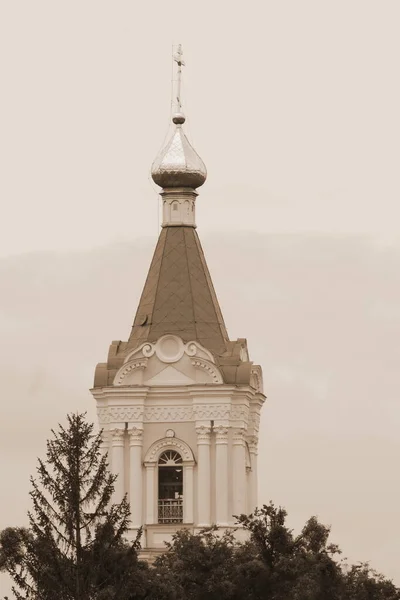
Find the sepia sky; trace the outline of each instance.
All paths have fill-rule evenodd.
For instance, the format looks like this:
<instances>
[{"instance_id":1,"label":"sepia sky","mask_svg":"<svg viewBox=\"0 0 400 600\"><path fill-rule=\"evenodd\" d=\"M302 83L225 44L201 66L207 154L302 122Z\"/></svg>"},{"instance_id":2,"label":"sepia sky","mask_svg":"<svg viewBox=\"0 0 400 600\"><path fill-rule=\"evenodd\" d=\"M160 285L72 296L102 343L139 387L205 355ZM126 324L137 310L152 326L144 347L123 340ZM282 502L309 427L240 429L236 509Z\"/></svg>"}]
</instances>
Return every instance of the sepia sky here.
<instances>
[{"instance_id":1,"label":"sepia sky","mask_svg":"<svg viewBox=\"0 0 400 600\"><path fill-rule=\"evenodd\" d=\"M272 500L287 507L290 523L297 531L312 513L332 527L332 538L352 561L366 560L400 584L399 461L400 385L398 379L400 327L400 176L399 1L395 0L294 0L245 2L168 2L24 0L0 3L0 205L0 373L2 380L0 527L23 523L28 506L29 475L34 472L36 456L43 456L49 431L69 411L86 409L96 419L90 392L95 364L105 359L110 341L127 337L159 230L158 190L149 177L151 164L167 134L171 100L171 46L182 42L185 58L183 97L188 137L207 165L209 175L197 202L198 228L231 338L247 336L252 359L263 366L268 401L263 410L260 456L260 503Z\"/></svg>"}]
</instances>

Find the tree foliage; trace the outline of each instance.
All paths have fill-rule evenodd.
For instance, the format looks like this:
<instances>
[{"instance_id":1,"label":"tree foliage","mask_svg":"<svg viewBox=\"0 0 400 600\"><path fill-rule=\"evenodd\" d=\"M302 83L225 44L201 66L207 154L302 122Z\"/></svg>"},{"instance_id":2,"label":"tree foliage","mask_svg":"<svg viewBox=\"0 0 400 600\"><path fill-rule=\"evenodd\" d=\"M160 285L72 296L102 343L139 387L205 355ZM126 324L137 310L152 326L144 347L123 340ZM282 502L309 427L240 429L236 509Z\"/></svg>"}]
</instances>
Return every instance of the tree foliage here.
<instances>
[{"instance_id":1,"label":"tree foliage","mask_svg":"<svg viewBox=\"0 0 400 600\"><path fill-rule=\"evenodd\" d=\"M355 566L348 569L340 559L340 550L336 545L329 543L330 530L313 517L308 520L299 535L295 535L286 524L286 511L269 503L250 515L242 515L237 518L238 524L248 535L248 540L239 544L232 533L221 534L216 528L205 530L199 534L193 534L186 530L178 531L169 545L166 553L156 560L155 569L160 579L165 582L165 600L376 600L400 600L400 591L390 581L368 569L367 565Z\"/></svg>"},{"instance_id":2,"label":"tree foliage","mask_svg":"<svg viewBox=\"0 0 400 600\"><path fill-rule=\"evenodd\" d=\"M347 566L342 559L339 548L329 542L330 529L311 516L297 536L288 527L286 510L271 504L262 506L251 514L237 516L240 537L231 531L223 533L215 526L195 534L184 528L175 533L165 552L158 557L152 566L138 559L141 531L132 544L123 539L129 527L129 508L125 498L120 504L112 504L115 476L109 473L106 457L100 451L101 434L96 435L84 415L68 415L68 428L60 426L48 443L46 461L39 460L36 479L32 478L31 496L33 507L29 514L29 527L8 528L0 532L0 570L7 570L14 582L13 594L16 600L162 600L400 600L400 590L389 580L374 571L366 564Z\"/></svg>"},{"instance_id":3,"label":"tree foliage","mask_svg":"<svg viewBox=\"0 0 400 600\"><path fill-rule=\"evenodd\" d=\"M122 593L125 575L137 561L138 539L130 546L126 545L123 539L129 524L129 507L125 498L118 504L111 504L115 478L108 470L107 459L100 450L101 434L93 434L93 425L86 422L85 414L68 415L68 427L59 426L57 431L52 431L53 438L47 442L46 461L38 460L37 478L31 478L31 496L33 508L28 514L29 528L9 528L1 533L1 564L10 574L14 583L13 593L17 600L83 600L104 597L114 588Z\"/></svg>"}]
</instances>

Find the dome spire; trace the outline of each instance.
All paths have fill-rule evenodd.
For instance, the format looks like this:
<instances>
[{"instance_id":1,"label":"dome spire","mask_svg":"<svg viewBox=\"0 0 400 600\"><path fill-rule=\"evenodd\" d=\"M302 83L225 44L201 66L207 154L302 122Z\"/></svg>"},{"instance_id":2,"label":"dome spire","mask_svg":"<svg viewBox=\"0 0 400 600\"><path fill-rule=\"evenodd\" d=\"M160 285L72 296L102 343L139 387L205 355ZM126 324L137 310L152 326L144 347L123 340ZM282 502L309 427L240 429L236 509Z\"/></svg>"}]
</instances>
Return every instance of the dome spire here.
<instances>
[{"instance_id":1,"label":"dome spire","mask_svg":"<svg viewBox=\"0 0 400 600\"><path fill-rule=\"evenodd\" d=\"M195 226L195 216L194 207L197 194L196 189L206 182L207 172L204 163L189 142L182 128L185 118L182 108L181 93L182 68L185 64L180 44L172 57L177 66L176 93L177 111L173 113L172 120L174 129L165 146L160 152L153 163L151 172L154 182L162 188L163 206L163 227L178 225Z\"/></svg>"}]
</instances>

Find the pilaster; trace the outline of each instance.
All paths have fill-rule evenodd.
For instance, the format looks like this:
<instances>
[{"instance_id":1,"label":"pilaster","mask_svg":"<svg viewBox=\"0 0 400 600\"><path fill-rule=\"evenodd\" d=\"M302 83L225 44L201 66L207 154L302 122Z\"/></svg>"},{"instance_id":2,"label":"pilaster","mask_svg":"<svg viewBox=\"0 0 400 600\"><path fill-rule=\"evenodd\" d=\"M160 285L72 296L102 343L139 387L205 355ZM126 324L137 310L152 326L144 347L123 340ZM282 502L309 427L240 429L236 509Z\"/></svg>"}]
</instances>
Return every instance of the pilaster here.
<instances>
[{"instance_id":1,"label":"pilaster","mask_svg":"<svg viewBox=\"0 0 400 600\"><path fill-rule=\"evenodd\" d=\"M198 495L197 502L197 525L200 527L206 527L211 525L211 487L210 483L211 471L210 456L211 434L211 428L204 425L196 426L197 440L198 461L197 474L197 491Z\"/></svg>"},{"instance_id":2,"label":"pilaster","mask_svg":"<svg viewBox=\"0 0 400 600\"><path fill-rule=\"evenodd\" d=\"M145 523L149 525L156 523L155 514L155 476L157 464L153 462L145 462L146 472L146 516Z\"/></svg>"},{"instance_id":3,"label":"pilaster","mask_svg":"<svg viewBox=\"0 0 400 600\"><path fill-rule=\"evenodd\" d=\"M216 524L219 526L226 526L229 524L228 503L229 475L228 472L228 428L222 425L214 426L216 450L215 454L216 466L215 473L216 479L215 483L216 497Z\"/></svg>"},{"instance_id":4,"label":"pilaster","mask_svg":"<svg viewBox=\"0 0 400 600\"><path fill-rule=\"evenodd\" d=\"M184 511L183 520L185 524L192 524L194 521L193 507L194 493L194 463L189 464L184 464L183 471L183 483L184 505Z\"/></svg>"},{"instance_id":5,"label":"pilaster","mask_svg":"<svg viewBox=\"0 0 400 600\"><path fill-rule=\"evenodd\" d=\"M245 442L245 428L235 428L233 431L233 441L232 439L233 449L232 453L233 455L232 466L233 470L232 474L233 490L233 515L239 515L247 512L246 509L246 465Z\"/></svg>"},{"instance_id":6,"label":"pilaster","mask_svg":"<svg viewBox=\"0 0 400 600\"><path fill-rule=\"evenodd\" d=\"M115 428L111 430L112 448L112 473L117 476L114 486L114 502L118 503L121 502L125 494L124 467L124 453L125 429L119 428Z\"/></svg>"},{"instance_id":7,"label":"pilaster","mask_svg":"<svg viewBox=\"0 0 400 600\"><path fill-rule=\"evenodd\" d=\"M143 476L142 469L142 455L143 433L143 429L134 426L127 430L129 435L130 459L130 468L129 472L130 480L130 504L132 527L136 529L142 525L142 498L143 494L142 485Z\"/></svg>"},{"instance_id":8,"label":"pilaster","mask_svg":"<svg viewBox=\"0 0 400 600\"><path fill-rule=\"evenodd\" d=\"M257 468L258 452L258 438L255 436L251 436L247 438L250 455L250 469L248 475L248 492L249 490L247 512L250 513L254 511L258 504L258 472Z\"/></svg>"}]
</instances>

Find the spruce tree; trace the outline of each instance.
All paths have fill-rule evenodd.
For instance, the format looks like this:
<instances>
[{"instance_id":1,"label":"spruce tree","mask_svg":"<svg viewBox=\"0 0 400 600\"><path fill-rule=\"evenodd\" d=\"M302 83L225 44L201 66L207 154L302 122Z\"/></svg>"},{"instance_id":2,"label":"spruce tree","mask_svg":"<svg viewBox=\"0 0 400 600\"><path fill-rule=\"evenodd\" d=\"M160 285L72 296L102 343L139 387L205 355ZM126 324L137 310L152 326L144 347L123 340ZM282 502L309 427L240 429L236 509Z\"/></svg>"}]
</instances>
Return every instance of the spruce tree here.
<instances>
[{"instance_id":1,"label":"spruce tree","mask_svg":"<svg viewBox=\"0 0 400 600\"><path fill-rule=\"evenodd\" d=\"M111 504L116 476L108 471L107 458L101 451L101 432L96 435L93 431L94 426L86 421L86 414L70 414L66 428L60 425L57 431L52 430L53 438L47 442L46 461L38 460L37 478L31 477L33 509L28 513L29 528L9 528L1 533L1 550L0 557L3 569L8 571L14 582L13 595L19 600L86 600L105 598L122 598L125 582L132 579L132 571L137 565L137 550L139 546L139 535L130 547L123 539L129 524L129 506L125 498L118 504Z\"/></svg>"}]
</instances>

